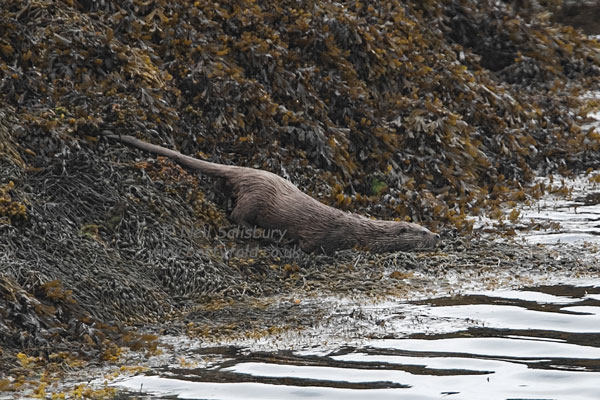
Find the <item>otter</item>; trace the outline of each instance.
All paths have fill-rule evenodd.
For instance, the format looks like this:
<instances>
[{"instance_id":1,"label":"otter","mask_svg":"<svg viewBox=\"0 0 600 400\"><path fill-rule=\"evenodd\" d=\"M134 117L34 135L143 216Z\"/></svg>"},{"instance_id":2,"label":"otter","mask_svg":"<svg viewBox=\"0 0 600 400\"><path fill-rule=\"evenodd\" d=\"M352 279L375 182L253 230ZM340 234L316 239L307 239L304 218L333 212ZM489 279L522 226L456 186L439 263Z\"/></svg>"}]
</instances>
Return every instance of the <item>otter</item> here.
<instances>
[{"instance_id":1,"label":"otter","mask_svg":"<svg viewBox=\"0 0 600 400\"><path fill-rule=\"evenodd\" d=\"M290 182L275 174L264 170L219 164L197 159L166 148L140 140L132 136L108 134L104 136L141 150L170 158L182 166L211 176L225 179L227 185L231 187L236 203L230 217L238 224L244 226L255 226L268 230L286 231L285 237L295 242L306 253L321 252L329 255L339 250L355 248L376 252L405 251L433 247L439 240L439 235L417 224L399 221L374 220L357 214L346 212L326 205L304 193Z\"/></svg>"}]
</instances>

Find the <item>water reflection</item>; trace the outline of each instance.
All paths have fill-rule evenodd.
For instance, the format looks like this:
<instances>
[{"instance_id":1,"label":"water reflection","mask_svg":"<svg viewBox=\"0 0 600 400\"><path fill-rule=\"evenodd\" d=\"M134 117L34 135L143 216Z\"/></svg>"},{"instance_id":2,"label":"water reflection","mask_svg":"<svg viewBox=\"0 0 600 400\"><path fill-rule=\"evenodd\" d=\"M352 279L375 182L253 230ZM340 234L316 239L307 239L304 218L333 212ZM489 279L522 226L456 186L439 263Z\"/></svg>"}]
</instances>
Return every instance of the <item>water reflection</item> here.
<instances>
[{"instance_id":1,"label":"water reflection","mask_svg":"<svg viewBox=\"0 0 600 400\"><path fill-rule=\"evenodd\" d=\"M142 387L145 393L175 394L180 398L225 399L298 399L303 398L352 399L376 398L381 399L534 399L597 400L600 396L600 286L581 287L563 285L516 290L476 292L463 295L409 303L387 304L385 323L392 326L396 336L364 338L359 346L338 348L324 354L322 349L312 350L268 352L250 352L240 348L213 349L223 360L210 367L191 369L165 367L145 376L138 376L119 383L120 386L136 390ZM446 327L432 334L429 320ZM410 335L402 338L403 324L411 324ZM421 331L414 329L415 314L422 322ZM203 354L210 355L212 349L202 349ZM378 313L379 307L367 312Z\"/></svg>"}]
</instances>

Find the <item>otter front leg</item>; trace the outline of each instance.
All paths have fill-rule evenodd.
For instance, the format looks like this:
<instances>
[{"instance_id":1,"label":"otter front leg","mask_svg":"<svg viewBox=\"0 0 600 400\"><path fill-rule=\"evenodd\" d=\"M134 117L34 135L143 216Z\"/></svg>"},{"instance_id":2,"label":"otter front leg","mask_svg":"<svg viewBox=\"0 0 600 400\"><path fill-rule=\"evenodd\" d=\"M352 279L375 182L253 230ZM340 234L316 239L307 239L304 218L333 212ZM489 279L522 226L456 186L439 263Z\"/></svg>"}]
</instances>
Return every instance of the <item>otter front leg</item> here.
<instances>
[{"instance_id":1,"label":"otter front leg","mask_svg":"<svg viewBox=\"0 0 600 400\"><path fill-rule=\"evenodd\" d=\"M296 241L301 250L305 253L309 254L313 253L318 254L332 255L335 251L327 247L325 243L315 244L312 240L300 238L296 240Z\"/></svg>"},{"instance_id":2,"label":"otter front leg","mask_svg":"<svg viewBox=\"0 0 600 400\"><path fill-rule=\"evenodd\" d=\"M313 252L315 249L315 247L313 245L306 241L302 239L297 239L296 242L301 250L305 253L309 254Z\"/></svg>"}]
</instances>

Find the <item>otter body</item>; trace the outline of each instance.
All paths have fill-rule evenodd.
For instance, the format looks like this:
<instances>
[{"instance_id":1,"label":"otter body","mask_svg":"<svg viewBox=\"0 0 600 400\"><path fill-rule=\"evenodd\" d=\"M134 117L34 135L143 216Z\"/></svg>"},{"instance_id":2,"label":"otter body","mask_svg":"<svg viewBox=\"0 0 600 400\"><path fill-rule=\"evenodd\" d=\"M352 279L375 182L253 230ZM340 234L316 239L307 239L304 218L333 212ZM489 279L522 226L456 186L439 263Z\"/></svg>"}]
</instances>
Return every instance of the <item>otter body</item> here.
<instances>
[{"instance_id":1,"label":"otter body","mask_svg":"<svg viewBox=\"0 0 600 400\"><path fill-rule=\"evenodd\" d=\"M374 220L355 214L342 211L321 203L301 191L290 182L270 172L251 168L218 164L197 159L166 148L148 143L129 136L108 135L109 138L119 140L123 143L158 155L169 157L182 166L216 177L223 178L232 189L236 203L230 217L239 225L256 226L269 230L286 231L286 237L297 242L300 248L307 253L321 251L327 254L340 250L356 247L374 252L404 251L435 246L440 236L419 225L405 222Z\"/></svg>"}]
</instances>

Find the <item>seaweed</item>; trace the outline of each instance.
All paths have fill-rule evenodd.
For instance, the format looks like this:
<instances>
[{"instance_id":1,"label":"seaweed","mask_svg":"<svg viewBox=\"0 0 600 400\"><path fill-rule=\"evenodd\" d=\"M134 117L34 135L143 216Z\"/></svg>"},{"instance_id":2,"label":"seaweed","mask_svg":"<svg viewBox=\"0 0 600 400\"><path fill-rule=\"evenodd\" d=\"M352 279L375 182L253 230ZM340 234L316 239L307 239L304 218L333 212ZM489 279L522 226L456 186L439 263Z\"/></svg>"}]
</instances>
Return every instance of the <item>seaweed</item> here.
<instances>
[{"instance_id":1,"label":"seaweed","mask_svg":"<svg viewBox=\"0 0 600 400\"><path fill-rule=\"evenodd\" d=\"M587 113L598 109L598 101L584 95L600 83L600 43L573 28L556 24L546 13L560 14L555 3L524 16L503 2L454 0L426 1L321 2L312 0L271 2L256 0L195 1L18 0L0 3L0 275L3 309L0 338L13 338L2 345L18 350L61 338L96 346L96 355L118 357L120 323L149 323L184 315L199 305L234 299L261 298L294 288L327 287L327 282L351 291L364 282L351 266L370 267L369 262L329 259L294 253L294 249L259 240L249 242L257 251L248 257L226 251L241 244L214 234L230 227L226 217L231 200L213 181L193 176L166 160L148 160L146 155L105 142L101 133L132 134L203 159L269 170L286 178L319 200L347 210L381 218L411 220L445 233L470 233L473 214L501 218L501 207L512 209L509 219L520 217L515 204L540 197L548 188L532 182L537 173L569 173L599 166L600 132L585 126ZM290 250L293 260L281 256L281 249Z\"/></svg>"}]
</instances>

